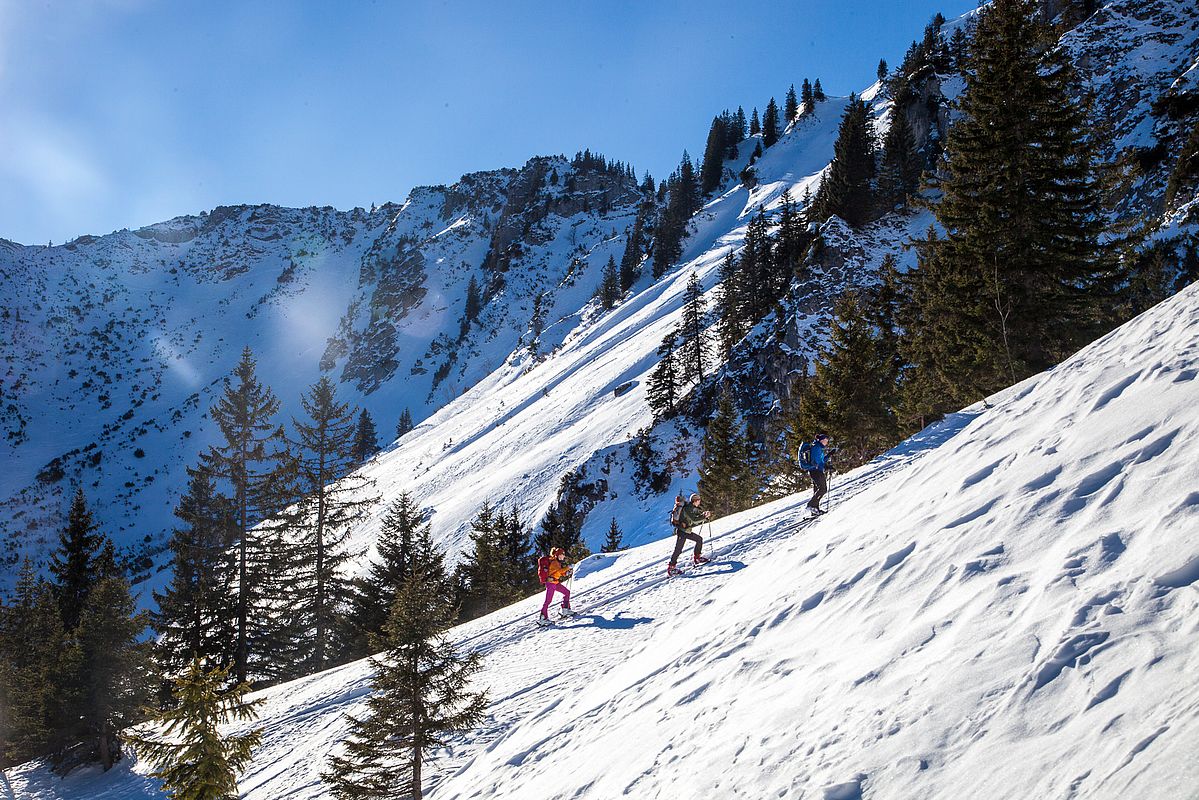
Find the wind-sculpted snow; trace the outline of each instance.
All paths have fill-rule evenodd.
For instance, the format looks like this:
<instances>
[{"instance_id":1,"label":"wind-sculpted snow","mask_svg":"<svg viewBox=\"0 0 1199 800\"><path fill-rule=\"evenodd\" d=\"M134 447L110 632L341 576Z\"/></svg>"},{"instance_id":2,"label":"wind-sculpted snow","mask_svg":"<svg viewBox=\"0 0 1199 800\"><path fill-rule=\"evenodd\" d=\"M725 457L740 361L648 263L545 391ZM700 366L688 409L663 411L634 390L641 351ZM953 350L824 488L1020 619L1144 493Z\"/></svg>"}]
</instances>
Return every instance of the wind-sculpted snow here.
<instances>
[{"instance_id":1,"label":"wind-sculpted snow","mask_svg":"<svg viewBox=\"0 0 1199 800\"><path fill-rule=\"evenodd\" d=\"M948 418L859 469L833 478L830 513L809 522L801 494L712 523L706 547L714 562L669 580L663 570L670 540L586 560L575 582L577 616L542 631L533 624L540 598L531 598L451 631L459 646L485 655L479 684L491 693L487 721L434 758L429 796L437 800L476 798L859 798L863 800L1187 797L1199 783L1199 628L1199 499L1199 417L1193 372L1199 364L1199 284L1079 352L1058 367ZM241 785L247 799L325 797L317 774L368 690L369 665L363 661L262 692L265 740ZM103 776L83 772L61 781L30 765L11 771L11 791L18 797L130 800L155 796L139 762Z\"/></svg>"}]
</instances>

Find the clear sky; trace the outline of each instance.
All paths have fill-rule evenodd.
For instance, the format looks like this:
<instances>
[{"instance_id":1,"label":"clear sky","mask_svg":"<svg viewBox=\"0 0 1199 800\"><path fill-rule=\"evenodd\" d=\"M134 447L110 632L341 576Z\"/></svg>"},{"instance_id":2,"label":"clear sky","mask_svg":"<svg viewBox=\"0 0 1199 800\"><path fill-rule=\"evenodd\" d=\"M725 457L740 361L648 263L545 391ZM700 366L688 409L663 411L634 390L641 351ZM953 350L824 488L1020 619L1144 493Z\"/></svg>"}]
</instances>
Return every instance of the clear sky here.
<instances>
[{"instance_id":1,"label":"clear sky","mask_svg":"<svg viewBox=\"0 0 1199 800\"><path fill-rule=\"evenodd\" d=\"M848 94L872 83L880 56L893 65L937 10L950 19L974 7L974 0L797 0L793 2L684 0L522 2L515 0L399 2L328 1L0 0L0 236L30 245L135 227L224 204L269 202L289 206L328 205L345 208L402 200L413 185L453 182L463 172L521 165L532 155L593 149L662 178L675 167L684 148L700 156L712 116L724 108L764 106L772 94L781 103L789 84L819 77L828 94Z\"/></svg>"}]
</instances>

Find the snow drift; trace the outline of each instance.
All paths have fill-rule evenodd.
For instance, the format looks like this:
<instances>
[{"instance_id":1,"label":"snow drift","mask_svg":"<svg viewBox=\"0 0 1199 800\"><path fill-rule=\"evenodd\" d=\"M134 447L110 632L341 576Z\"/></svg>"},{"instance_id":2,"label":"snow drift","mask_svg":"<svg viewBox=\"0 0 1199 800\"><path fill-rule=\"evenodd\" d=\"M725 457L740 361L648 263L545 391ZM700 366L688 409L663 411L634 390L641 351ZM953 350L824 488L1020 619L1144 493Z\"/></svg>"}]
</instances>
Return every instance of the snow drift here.
<instances>
[{"instance_id":1,"label":"snow drift","mask_svg":"<svg viewBox=\"0 0 1199 800\"><path fill-rule=\"evenodd\" d=\"M481 681L493 700L486 725L435 756L432 798L825 798L1054 798L1182 797L1199 785L1199 591L1199 405L1199 285L1195 285L1044 373L943 421L858 470L833 479L832 511L817 521L803 522L801 495L717 521L708 542L715 562L674 579L663 578L667 541L583 562L576 585L579 617L544 631L533 627L534 597L452 631L454 640L487 655ZM265 691L264 744L241 786L247 799L325 797L318 773L368 689L369 662L360 662ZM138 798L159 796L136 760L103 775L82 771L62 781L29 764L11 772L10 795L45 798Z\"/></svg>"}]
</instances>

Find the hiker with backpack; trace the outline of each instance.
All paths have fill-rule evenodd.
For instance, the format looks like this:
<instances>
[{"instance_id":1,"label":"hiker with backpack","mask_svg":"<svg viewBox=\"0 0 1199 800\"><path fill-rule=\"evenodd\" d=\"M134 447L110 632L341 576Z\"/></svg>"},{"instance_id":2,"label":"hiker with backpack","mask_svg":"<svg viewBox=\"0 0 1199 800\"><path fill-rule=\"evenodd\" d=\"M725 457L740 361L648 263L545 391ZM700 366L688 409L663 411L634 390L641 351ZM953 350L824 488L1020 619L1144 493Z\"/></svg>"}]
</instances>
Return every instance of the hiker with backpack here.
<instances>
[{"instance_id":1,"label":"hiker with backpack","mask_svg":"<svg viewBox=\"0 0 1199 800\"><path fill-rule=\"evenodd\" d=\"M831 451L828 451L829 437L827 433L818 433L811 442L807 442L800 446L799 459L801 469L807 471L813 483L814 493L807 506L812 516L817 516L826 512L819 507L819 502L827 494L827 483L828 457Z\"/></svg>"},{"instance_id":2,"label":"hiker with backpack","mask_svg":"<svg viewBox=\"0 0 1199 800\"><path fill-rule=\"evenodd\" d=\"M560 547L552 547L548 556L542 556L538 562L538 574L540 582L547 588L538 625L550 625L551 621L548 615L549 609L556 593L561 592L563 596L560 614L565 617L573 614L570 604L570 591L563 583L572 575L572 570L566 560L565 551Z\"/></svg>"},{"instance_id":3,"label":"hiker with backpack","mask_svg":"<svg viewBox=\"0 0 1199 800\"><path fill-rule=\"evenodd\" d=\"M710 519L710 512L700 509L701 499L698 493L693 493L690 497L690 502L683 503L681 494L676 500L675 508L671 516L671 522L675 530L676 540L674 550L667 569L667 575L672 576L679 573L676 563L688 540L696 542L692 560L694 564L708 563L709 559L702 555L703 538L692 532L693 528Z\"/></svg>"}]
</instances>

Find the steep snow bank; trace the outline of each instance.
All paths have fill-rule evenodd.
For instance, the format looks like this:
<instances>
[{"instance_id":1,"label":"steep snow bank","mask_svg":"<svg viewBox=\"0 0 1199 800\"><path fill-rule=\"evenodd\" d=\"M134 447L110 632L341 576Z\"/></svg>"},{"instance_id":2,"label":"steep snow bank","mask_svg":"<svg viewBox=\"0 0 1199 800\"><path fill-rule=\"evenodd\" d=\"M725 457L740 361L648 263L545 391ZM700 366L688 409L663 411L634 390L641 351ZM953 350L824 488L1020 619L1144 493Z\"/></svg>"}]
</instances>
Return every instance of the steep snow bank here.
<instances>
[{"instance_id":1,"label":"steep snow bank","mask_svg":"<svg viewBox=\"0 0 1199 800\"><path fill-rule=\"evenodd\" d=\"M1199 468L1193 455L1199 445L1199 285L1195 285L1045 373L937 425L834 483L831 514L801 525L803 497L796 496L716 522L709 542L715 563L668 581L662 575L668 541L586 561L576 585L581 616L549 630L533 628L534 598L453 630L459 644L484 651L492 704L487 725L439 755L433 798L791 797L844 798L1183 797L1199 783L1199 615ZM317 774L343 730L342 713L360 709L369 668L362 662L266 691L266 740L242 787L247 798L323 797ZM59 781L26 765L9 776L17 798L123 798L154 797L138 765Z\"/></svg>"}]
</instances>

